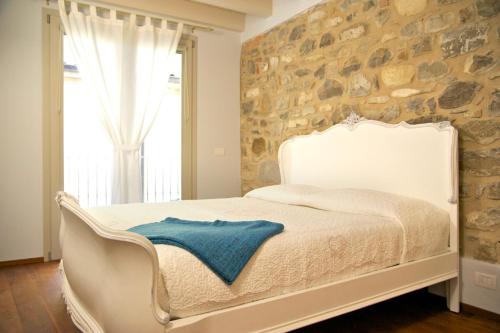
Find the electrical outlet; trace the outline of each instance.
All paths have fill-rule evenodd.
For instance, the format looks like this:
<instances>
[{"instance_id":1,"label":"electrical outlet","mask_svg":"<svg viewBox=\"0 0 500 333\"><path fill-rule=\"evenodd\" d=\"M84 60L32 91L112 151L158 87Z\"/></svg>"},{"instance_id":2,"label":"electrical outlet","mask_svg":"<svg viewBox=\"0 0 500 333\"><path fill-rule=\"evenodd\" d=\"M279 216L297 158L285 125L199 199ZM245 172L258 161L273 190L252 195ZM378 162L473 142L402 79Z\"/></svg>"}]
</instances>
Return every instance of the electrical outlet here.
<instances>
[{"instance_id":1,"label":"electrical outlet","mask_svg":"<svg viewBox=\"0 0 500 333\"><path fill-rule=\"evenodd\" d=\"M496 290L496 277L497 276L479 272L475 272L475 284L478 286L483 287L489 289Z\"/></svg>"}]
</instances>

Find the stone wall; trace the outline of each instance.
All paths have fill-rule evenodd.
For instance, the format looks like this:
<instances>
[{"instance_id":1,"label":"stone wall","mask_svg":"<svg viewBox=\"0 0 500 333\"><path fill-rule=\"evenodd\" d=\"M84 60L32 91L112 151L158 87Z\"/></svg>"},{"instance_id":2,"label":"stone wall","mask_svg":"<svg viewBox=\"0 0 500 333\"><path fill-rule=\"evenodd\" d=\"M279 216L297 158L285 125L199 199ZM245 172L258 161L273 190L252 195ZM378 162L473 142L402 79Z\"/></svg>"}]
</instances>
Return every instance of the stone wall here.
<instances>
[{"instance_id":1,"label":"stone wall","mask_svg":"<svg viewBox=\"0 0 500 333\"><path fill-rule=\"evenodd\" d=\"M460 202L462 250L465 255L489 262L500 263L500 91L500 0L338 0L320 4L263 34L243 43L241 61L241 172L243 193L257 187L279 183L280 179L277 161L277 151L282 141L297 134L307 134L314 130L323 130L344 119L352 110L367 118L393 123L404 121L415 123L449 120L460 130L461 172Z\"/></svg>"}]
</instances>

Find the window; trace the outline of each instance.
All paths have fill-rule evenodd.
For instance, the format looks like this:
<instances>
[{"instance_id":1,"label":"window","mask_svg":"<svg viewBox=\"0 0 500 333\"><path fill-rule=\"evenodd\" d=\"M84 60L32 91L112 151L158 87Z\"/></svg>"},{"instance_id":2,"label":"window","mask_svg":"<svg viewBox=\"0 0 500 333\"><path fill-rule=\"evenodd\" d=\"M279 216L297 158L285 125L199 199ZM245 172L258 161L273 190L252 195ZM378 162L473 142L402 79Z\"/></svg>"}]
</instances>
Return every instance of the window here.
<instances>
[{"instance_id":1,"label":"window","mask_svg":"<svg viewBox=\"0 0 500 333\"><path fill-rule=\"evenodd\" d=\"M64 36L64 175L64 190L78 198L81 206L86 207L111 205L111 185L113 148L100 122L96 109L100 107L98 102L90 98L78 71L78 67L68 43ZM183 57L182 53L177 53L173 60L174 65L169 76L169 86L167 90L156 119L143 144L141 151L141 168L144 202L161 202L181 199L181 191L182 129L182 73Z\"/></svg>"},{"instance_id":2,"label":"window","mask_svg":"<svg viewBox=\"0 0 500 333\"><path fill-rule=\"evenodd\" d=\"M64 190L78 198L82 207L103 206L111 204L112 153L113 148L102 126L95 110L99 107L99 103L89 98L79 72L77 64L65 36L63 40L64 52ZM155 121L143 144L141 151L141 165L144 202L161 202L181 199L182 187L181 163L182 159L182 77L183 53L177 53L173 59L174 65L169 76L169 85Z\"/></svg>"},{"instance_id":3,"label":"window","mask_svg":"<svg viewBox=\"0 0 500 333\"><path fill-rule=\"evenodd\" d=\"M112 148L96 114L93 121L78 118L84 112L92 114L98 104L88 98L79 74L77 65L64 47L63 31L58 12L51 9L43 9L44 21L43 31L44 93L43 144L44 172L44 255L47 260L60 258L59 237L60 213L54 201L56 192L64 189L77 196L82 207L110 204L111 160ZM181 111L174 115L159 115L157 124L151 130L142 147L142 168L144 195L145 201L149 202L185 199L192 199L196 197L196 148L195 144L196 122L196 67L195 38L190 36L183 36L178 48L179 52L176 62L181 65L172 73L166 99L161 107L167 108L170 104ZM173 151L167 151L168 140L177 140ZM180 121L180 125L174 131L169 126ZM171 169L165 173L158 169L163 162L163 168ZM166 177L166 173L174 176Z\"/></svg>"},{"instance_id":4,"label":"window","mask_svg":"<svg viewBox=\"0 0 500 333\"><path fill-rule=\"evenodd\" d=\"M181 150L182 144L181 139L182 111L182 86L181 82L182 70L182 54L178 53L175 58L175 64L170 75L168 91L166 93L155 122L152 127L146 138L141 151L142 163L143 195L144 202L161 202L177 200L181 200L181 161L182 157Z\"/></svg>"},{"instance_id":5,"label":"window","mask_svg":"<svg viewBox=\"0 0 500 333\"><path fill-rule=\"evenodd\" d=\"M63 92L63 108L64 112L63 127L64 148L63 152L64 160L64 190L78 198L81 206L85 207L109 205L111 201L111 194L112 160L113 148L100 122L96 109L100 107L98 102L90 97L82 80L75 60L67 41L64 35L63 42L64 79Z\"/></svg>"}]
</instances>

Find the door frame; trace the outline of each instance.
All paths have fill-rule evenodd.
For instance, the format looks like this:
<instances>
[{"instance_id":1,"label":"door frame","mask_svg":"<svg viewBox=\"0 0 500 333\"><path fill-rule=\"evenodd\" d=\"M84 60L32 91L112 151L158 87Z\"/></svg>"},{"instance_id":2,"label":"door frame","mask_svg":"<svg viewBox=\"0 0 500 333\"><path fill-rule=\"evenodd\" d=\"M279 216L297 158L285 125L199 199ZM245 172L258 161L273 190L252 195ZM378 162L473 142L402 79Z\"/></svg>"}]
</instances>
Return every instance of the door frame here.
<instances>
[{"instance_id":1,"label":"door frame","mask_svg":"<svg viewBox=\"0 0 500 333\"><path fill-rule=\"evenodd\" d=\"M43 252L45 261L61 258L59 239L60 211L54 199L57 192L64 189L63 126L64 122L63 101L63 86L64 82L63 65L63 29L58 10L47 8L42 8L43 58L43 115L42 119L43 133L42 143L43 147L43 237L44 241ZM196 50L197 38L190 34L184 34L179 44L177 53L183 53L182 84L182 152L181 173L182 199L197 199L197 151L196 147L197 139L197 106L196 102L197 90L197 54Z\"/></svg>"},{"instance_id":2,"label":"door frame","mask_svg":"<svg viewBox=\"0 0 500 333\"><path fill-rule=\"evenodd\" d=\"M54 199L57 191L64 189L63 158L63 114L62 110L63 102L63 56L62 41L63 31L58 11L54 9L42 8L43 55L42 59L43 83L43 115L42 119L43 137L43 185L44 249L44 260L48 261L61 257L58 234L60 221L59 209Z\"/></svg>"},{"instance_id":3,"label":"door frame","mask_svg":"<svg viewBox=\"0 0 500 333\"><path fill-rule=\"evenodd\" d=\"M182 112L181 165L181 199L186 200L197 199L197 100L197 51L197 40L196 36L184 34L179 43L178 52L182 54L182 76L181 80L182 86Z\"/></svg>"}]
</instances>

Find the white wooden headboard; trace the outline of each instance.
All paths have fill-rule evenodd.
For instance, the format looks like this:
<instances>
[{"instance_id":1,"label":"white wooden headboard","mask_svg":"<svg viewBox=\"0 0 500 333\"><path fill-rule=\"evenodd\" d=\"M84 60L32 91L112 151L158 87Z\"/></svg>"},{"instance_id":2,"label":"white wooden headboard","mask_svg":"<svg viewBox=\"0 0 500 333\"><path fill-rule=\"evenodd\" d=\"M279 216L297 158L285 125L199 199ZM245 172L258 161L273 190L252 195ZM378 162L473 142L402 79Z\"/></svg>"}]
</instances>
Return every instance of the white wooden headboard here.
<instances>
[{"instance_id":1,"label":"white wooden headboard","mask_svg":"<svg viewBox=\"0 0 500 333\"><path fill-rule=\"evenodd\" d=\"M393 193L426 200L448 211L452 208L456 210L458 178L457 159L457 131L447 122L427 124L411 125L404 122L395 125L369 120L362 120L353 113L344 123L336 125L322 132L315 132L309 135L294 137L282 143L279 152L279 159L282 184L304 184L320 186L328 188L365 188Z\"/></svg>"}]
</instances>

